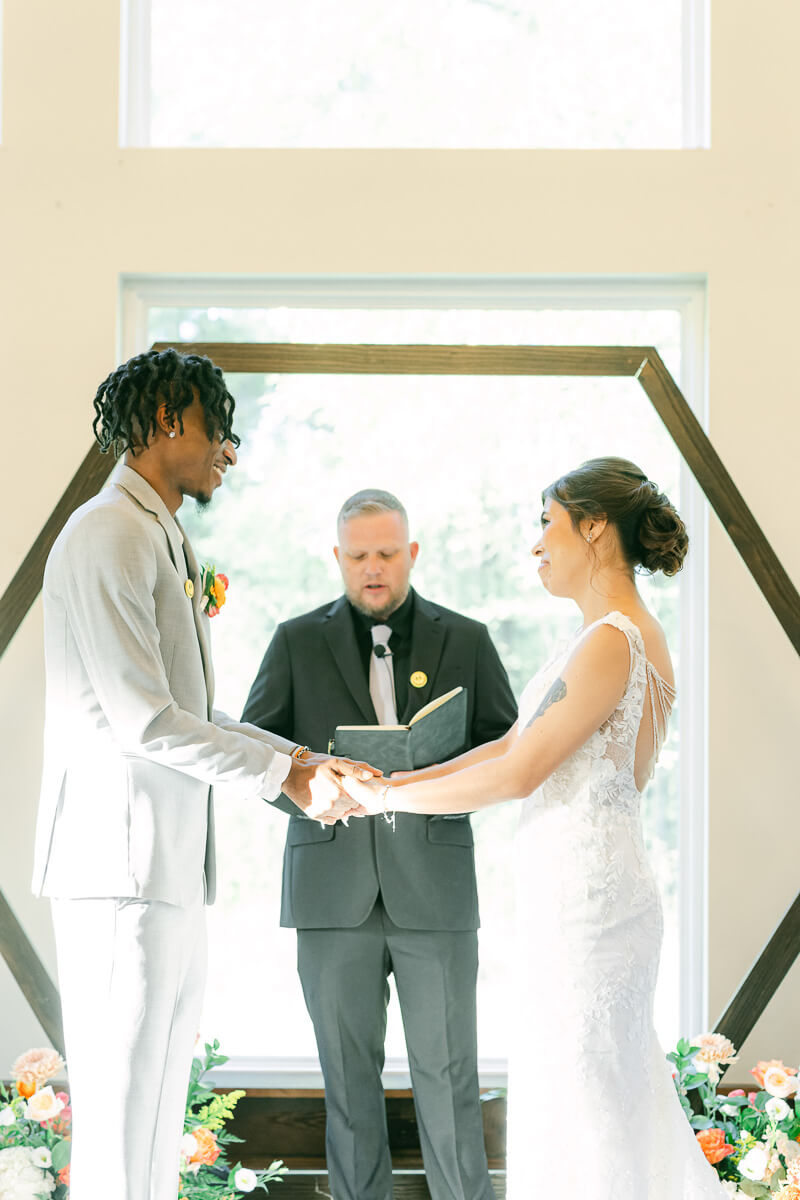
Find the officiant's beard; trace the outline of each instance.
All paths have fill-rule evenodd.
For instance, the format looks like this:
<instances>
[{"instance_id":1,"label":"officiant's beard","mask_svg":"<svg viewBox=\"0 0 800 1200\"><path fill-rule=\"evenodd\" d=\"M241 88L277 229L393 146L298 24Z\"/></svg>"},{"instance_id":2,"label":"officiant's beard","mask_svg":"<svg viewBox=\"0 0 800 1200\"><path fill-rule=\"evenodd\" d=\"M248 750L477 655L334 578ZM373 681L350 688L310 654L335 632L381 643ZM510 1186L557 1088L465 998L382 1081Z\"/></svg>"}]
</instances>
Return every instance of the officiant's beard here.
<instances>
[{"instance_id":1,"label":"officiant's beard","mask_svg":"<svg viewBox=\"0 0 800 1200\"><path fill-rule=\"evenodd\" d=\"M403 592L392 591L388 585L384 585L390 593L388 599L378 606L364 603L363 599L364 589L354 592L346 590L347 599L359 613L371 620L378 622L384 621L404 603L410 589L408 584Z\"/></svg>"}]
</instances>

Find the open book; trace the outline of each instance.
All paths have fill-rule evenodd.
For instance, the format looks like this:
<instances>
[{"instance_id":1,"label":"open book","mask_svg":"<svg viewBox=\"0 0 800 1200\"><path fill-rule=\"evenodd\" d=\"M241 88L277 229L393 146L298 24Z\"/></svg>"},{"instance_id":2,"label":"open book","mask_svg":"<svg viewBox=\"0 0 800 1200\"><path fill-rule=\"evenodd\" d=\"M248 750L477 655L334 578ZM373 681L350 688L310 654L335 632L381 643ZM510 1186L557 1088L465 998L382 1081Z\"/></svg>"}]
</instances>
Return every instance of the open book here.
<instances>
[{"instance_id":1,"label":"open book","mask_svg":"<svg viewBox=\"0 0 800 1200\"><path fill-rule=\"evenodd\" d=\"M463 687L458 687L444 695L432 700L417 712L407 725L393 725L337 726L328 751L343 757L367 762L387 775L394 771L411 770L447 760L464 749L466 740L467 692Z\"/></svg>"}]
</instances>

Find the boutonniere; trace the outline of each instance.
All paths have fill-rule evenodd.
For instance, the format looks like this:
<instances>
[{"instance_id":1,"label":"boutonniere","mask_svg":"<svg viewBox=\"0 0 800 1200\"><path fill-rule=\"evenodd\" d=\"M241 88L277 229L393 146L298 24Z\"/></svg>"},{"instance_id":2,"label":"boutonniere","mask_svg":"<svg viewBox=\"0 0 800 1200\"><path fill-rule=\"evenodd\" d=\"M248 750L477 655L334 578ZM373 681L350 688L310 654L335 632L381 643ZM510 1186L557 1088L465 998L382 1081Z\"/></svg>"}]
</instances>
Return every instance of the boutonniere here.
<instances>
[{"instance_id":1,"label":"boutonniere","mask_svg":"<svg viewBox=\"0 0 800 1200\"><path fill-rule=\"evenodd\" d=\"M229 581L226 575L217 572L213 564L203 563L201 570L201 597L199 605L201 611L205 611L210 618L217 615L226 601L226 591L229 586Z\"/></svg>"}]
</instances>

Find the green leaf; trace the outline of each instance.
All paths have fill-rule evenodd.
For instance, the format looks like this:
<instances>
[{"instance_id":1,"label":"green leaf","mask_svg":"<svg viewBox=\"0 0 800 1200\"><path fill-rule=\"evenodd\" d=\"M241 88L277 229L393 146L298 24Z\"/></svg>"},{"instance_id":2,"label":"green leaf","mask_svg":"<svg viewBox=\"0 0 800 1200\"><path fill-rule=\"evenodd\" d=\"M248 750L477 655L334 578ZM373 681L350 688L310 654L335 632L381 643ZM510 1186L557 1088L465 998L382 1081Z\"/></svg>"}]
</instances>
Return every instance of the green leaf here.
<instances>
[{"instance_id":1,"label":"green leaf","mask_svg":"<svg viewBox=\"0 0 800 1200\"><path fill-rule=\"evenodd\" d=\"M70 1162L71 1144L69 1140L64 1139L55 1144L52 1149L52 1164L54 1171L58 1172Z\"/></svg>"},{"instance_id":2,"label":"green leaf","mask_svg":"<svg viewBox=\"0 0 800 1200\"><path fill-rule=\"evenodd\" d=\"M691 1125L696 1130L702 1130L712 1128L715 1126L715 1122L707 1117L698 1115L696 1115L691 1118Z\"/></svg>"}]
</instances>

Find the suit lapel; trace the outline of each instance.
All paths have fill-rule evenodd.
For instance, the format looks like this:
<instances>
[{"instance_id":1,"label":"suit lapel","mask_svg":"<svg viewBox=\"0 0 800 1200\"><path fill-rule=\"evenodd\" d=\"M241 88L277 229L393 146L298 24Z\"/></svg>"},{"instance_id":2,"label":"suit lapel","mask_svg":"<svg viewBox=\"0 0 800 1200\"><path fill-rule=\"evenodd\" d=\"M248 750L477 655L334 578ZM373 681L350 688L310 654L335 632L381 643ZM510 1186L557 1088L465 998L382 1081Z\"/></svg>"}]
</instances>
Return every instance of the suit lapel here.
<instances>
[{"instance_id":1,"label":"suit lapel","mask_svg":"<svg viewBox=\"0 0 800 1200\"><path fill-rule=\"evenodd\" d=\"M194 594L192 600L193 613L203 664L206 686L209 717L212 711L215 686L207 615L199 607L202 594L200 570L191 545L177 521L175 523L183 538L183 544L181 550L181 560L185 559L185 565L194 586Z\"/></svg>"},{"instance_id":2,"label":"suit lapel","mask_svg":"<svg viewBox=\"0 0 800 1200\"><path fill-rule=\"evenodd\" d=\"M416 672L422 672L427 676L426 683L420 688L414 687L409 680L408 697L404 712L400 718L402 723L407 724L412 716L432 698L435 678L438 670L445 639L445 630L437 610L416 593L410 665L410 677Z\"/></svg>"},{"instance_id":3,"label":"suit lapel","mask_svg":"<svg viewBox=\"0 0 800 1200\"><path fill-rule=\"evenodd\" d=\"M352 617L345 597L340 597L327 612L323 620L323 634L340 673L358 706L366 723L377 724L377 716L370 696L368 682L365 675L355 636Z\"/></svg>"}]
</instances>

